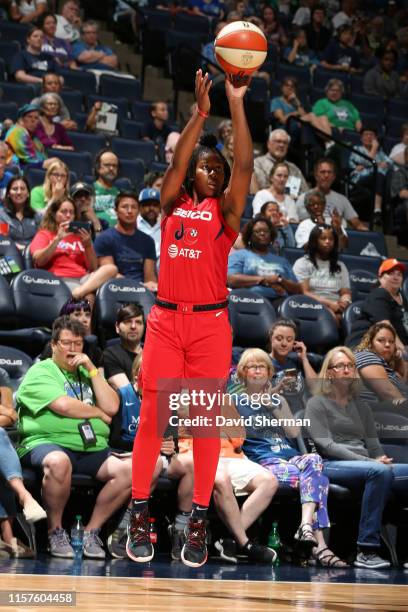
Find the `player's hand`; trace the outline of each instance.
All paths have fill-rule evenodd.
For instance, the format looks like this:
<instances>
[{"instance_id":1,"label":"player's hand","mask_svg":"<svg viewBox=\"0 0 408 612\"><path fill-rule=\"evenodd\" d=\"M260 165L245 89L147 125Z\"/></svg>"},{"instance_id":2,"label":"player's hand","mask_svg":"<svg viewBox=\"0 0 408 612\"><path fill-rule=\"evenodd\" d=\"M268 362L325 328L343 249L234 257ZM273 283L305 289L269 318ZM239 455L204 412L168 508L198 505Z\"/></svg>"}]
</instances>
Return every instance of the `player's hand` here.
<instances>
[{"instance_id":1,"label":"player's hand","mask_svg":"<svg viewBox=\"0 0 408 612\"><path fill-rule=\"evenodd\" d=\"M195 88L195 96L198 107L202 112L208 113L210 110L210 104L209 91L212 83L207 72L203 77L203 73L201 69L196 71Z\"/></svg>"},{"instance_id":2,"label":"player's hand","mask_svg":"<svg viewBox=\"0 0 408 612\"><path fill-rule=\"evenodd\" d=\"M249 86L251 79L251 75L244 75L242 76L229 74L231 75L226 75L225 84L226 94L228 99L239 98L243 98Z\"/></svg>"}]
</instances>

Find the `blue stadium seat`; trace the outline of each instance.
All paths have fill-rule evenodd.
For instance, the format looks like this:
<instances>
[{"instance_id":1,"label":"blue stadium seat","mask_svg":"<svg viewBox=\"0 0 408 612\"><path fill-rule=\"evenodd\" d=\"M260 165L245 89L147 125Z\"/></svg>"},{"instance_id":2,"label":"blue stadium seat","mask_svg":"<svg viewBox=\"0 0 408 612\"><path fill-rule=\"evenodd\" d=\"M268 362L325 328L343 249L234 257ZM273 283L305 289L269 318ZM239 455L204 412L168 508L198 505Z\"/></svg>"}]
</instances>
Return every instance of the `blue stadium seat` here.
<instances>
[{"instance_id":1,"label":"blue stadium seat","mask_svg":"<svg viewBox=\"0 0 408 612\"><path fill-rule=\"evenodd\" d=\"M361 120L364 126L369 126L376 130L379 137L381 138L384 130L383 125L383 115L380 116L374 113L364 112L360 112Z\"/></svg>"},{"instance_id":2,"label":"blue stadium seat","mask_svg":"<svg viewBox=\"0 0 408 612\"><path fill-rule=\"evenodd\" d=\"M44 182L46 171L42 169L38 168L30 168L29 166L24 169L24 174L28 181L31 189L38 185L42 185ZM74 184L77 180L77 175L74 171L70 171L70 185Z\"/></svg>"},{"instance_id":3,"label":"blue stadium seat","mask_svg":"<svg viewBox=\"0 0 408 612\"><path fill-rule=\"evenodd\" d=\"M163 173L167 170L168 166L168 164L163 162L153 161L150 166L149 170L153 172L158 172Z\"/></svg>"},{"instance_id":4,"label":"blue stadium seat","mask_svg":"<svg viewBox=\"0 0 408 612\"><path fill-rule=\"evenodd\" d=\"M91 94L86 96L85 101L85 105L88 111L90 111L95 102L99 101L104 102L115 105L118 109L118 115L126 119L128 115L128 102L126 98L122 97L109 97L103 96L96 94Z\"/></svg>"},{"instance_id":5,"label":"blue stadium seat","mask_svg":"<svg viewBox=\"0 0 408 612\"><path fill-rule=\"evenodd\" d=\"M313 86L311 90L309 95L310 99L310 105L313 106L315 102L326 97L326 95L324 89Z\"/></svg>"},{"instance_id":6,"label":"blue stadium seat","mask_svg":"<svg viewBox=\"0 0 408 612\"><path fill-rule=\"evenodd\" d=\"M64 79L64 87L80 91L85 95L96 93L97 89L96 78L94 74L90 72L83 70L71 70L61 69L59 72Z\"/></svg>"},{"instance_id":7,"label":"blue stadium seat","mask_svg":"<svg viewBox=\"0 0 408 612\"><path fill-rule=\"evenodd\" d=\"M119 118L119 130L122 138L137 140L142 139L144 131L144 122L131 120L127 119L123 119Z\"/></svg>"},{"instance_id":8,"label":"blue stadium seat","mask_svg":"<svg viewBox=\"0 0 408 612\"><path fill-rule=\"evenodd\" d=\"M139 79L123 78L107 74L102 74L100 78L99 87L100 95L113 98L119 97L128 99L129 103L133 102L133 101L141 98L141 87Z\"/></svg>"},{"instance_id":9,"label":"blue stadium seat","mask_svg":"<svg viewBox=\"0 0 408 612\"><path fill-rule=\"evenodd\" d=\"M13 391L17 390L24 376L33 363L31 357L22 351L5 345L0 345L0 367L6 371L10 378L11 387Z\"/></svg>"},{"instance_id":10,"label":"blue stadium seat","mask_svg":"<svg viewBox=\"0 0 408 612\"><path fill-rule=\"evenodd\" d=\"M132 190L132 185L131 181L127 178L118 178L118 179L114 181L114 185L121 191L128 191Z\"/></svg>"},{"instance_id":11,"label":"blue stadium seat","mask_svg":"<svg viewBox=\"0 0 408 612\"><path fill-rule=\"evenodd\" d=\"M146 29L153 30L166 30L172 27L172 16L170 11L151 8L141 8L140 11L143 17L144 21L143 25Z\"/></svg>"},{"instance_id":12,"label":"blue stadium seat","mask_svg":"<svg viewBox=\"0 0 408 612\"><path fill-rule=\"evenodd\" d=\"M408 115L408 100L404 99L391 99L388 103L388 110L387 115L391 117L398 117L401 119L401 123L406 122Z\"/></svg>"},{"instance_id":13,"label":"blue stadium seat","mask_svg":"<svg viewBox=\"0 0 408 612\"><path fill-rule=\"evenodd\" d=\"M378 97L359 94L353 93L349 97L350 102L354 104L360 113L373 113L382 119L384 115L384 103L383 99Z\"/></svg>"},{"instance_id":14,"label":"blue stadium seat","mask_svg":"<svg viewBox=\"0 0 408 612\"><path fill-rule=\"evenodd\" d=\"M314 72L313 77L313 84L315 88L320 88L324 89L330 79L338 79L342 81L344 85L345 89L345 94L346 96L348 91L349 85L349 75L344 73L318 67Z\"/></svg>"},{"instance_id":15,"label":"blue stadium seat","mask_svg":"<svg viewBox=\"0 0 408 612\"><path fill-rule=\"evenodd\" d=\"M252 204L254 197L254 195L247 195L246 201L246 205L244 210L243 217L248 219L252 218L253 214L253 209Z\"/></svg>"},{"instance_id":16,"label":"blue stadium seat","mask_svg":"<svg viewBox=\"0 0 408 612\"><path fill-rule=\"evenodd\" d=\"M6 65L5 61L1 58L0 59L0 81L4 81L6 78Z\"/></svg>"},{"instance_id":17,"label":"blue stadium seat","mask_svg":"<svg viewBox=\"0 0 408 612\"><path fill-rule=\"evenodd\" d=\"M388 253L385 237L383 233L375 232L369 232L353 230L347 230L348 240L348 246L343 252L347 254L360 255L362 250L366 247L368 243L372 243L375 247L380 255L387 257Z\"/></svg>"},{"instance_id":18,"label":"blue stadium seat","mask_svg":"<svg viewBox=\"0 0 408 612\"><path fill-rule=\"evenodd\" d=\"M2 121L7 118L11 119L16 122L17 117L18 105L14 102L1 102L0 105L0 120ZM0 88L1 90L1 85Z\"/></svg>"},{"instance_id":19,"label":"blue stadium seat","mask_svg":"<svg viewBox=\"0 0 408 612\"><path fill-rule=\"evenodd\" d=\"M391 116L388 111L385 121L386 130L385 131L387 137L394 137L399 139L400 142L401 130L402 124L406 122L406 118L397 117Z\"/></svg>"},{"instance_id":20,"label":"blue stadium seat","mask_svg":"<svg viewBox=\"0 0 408 612\"><path fill-rule=\"evenodd\" d=\"M305 252L304 249L297 248L291 247L285 247L283 250L282 254L289 262L292 265L300 258L304 256Z\"/></svg>"},{"instance_id":21,"label":"blue stadium seat","mask_svg":"<svg viewBox=\"0 0 408 612\"><path fill-rule=\"evenodd\" d=\"M16 53L18 53L21 49L20 43L14 40L10 41L0 40L0 56L4 61L6 65L8 73L10 70L10 65L12 60Z\"/></svg>"},{"instance_id":22,"label":"blue stadium seat","mask_svg":"<svg viewBox=\"0 0 408 612\"><path fill-rule=\"evenodd\" d=\"M310 71L307 67L303 66L299 66L293 65L289 63L279 62L276 67L276 78L280 81L287 77L291 77L296 79L300 82L310 84L311 80L311 76Z\"/></svg>"},{"instance_id":23,"label":"blue stadium seat","mask_svg":"<svg viewBox=\"0 0 408 612\"><path fill-rule=\"evenodd\" d=\"M15 323L15 308L14 301L11 288L5 277L0 275L0 319L2 327L9 327Z\"/></svg>"},{"instance_id":24,"label":"blue stadium seat","mask_svg":"<svg viewBox=\"0 0 408 612\"><path fill-rule=\"evenodd\" d=\"M393 458L394 463L407 463L408 453L408 419L406 415L398 414L397 411L393 412L391 407L387 412L374 410L373 412L377 433L385 452L388 456Z\"/></svg>"},{"instance_id":25,"label":"blue stadium seat","mask_svg":"<svg viewBox=\"0 0 408 612\"><path fill-rule=\"evenodd\" d=\"M0 88L2 91L2 100L6 102L15 102L17 105L19 107L30 102L36 95L36 90L33 85L16 83L2 82ZM1 54L1 47L0 52Z\"/></svg>"},{"instance_id":26,"label":"blue stadium seat","mask_svg":"<svg viewBox=\"0 0 408 612\"><path fill-rule=\"evenodd\" d=\"M140 122L144 123L148 122L151 118L150 112L151 102L143 101L140 100L133 103L131 107L131 114L133 119Z\"/></svg>"},{"instance_id":27,"label":"blue stadium seat","mask_svg":"<svg viewBox=\"0 0 408 612\"><path fill-rule=\"evenodd\" d=\"M365 95L364 86L363 88L364 78L361 76L352 74L349 78L350 78L350 92L353 94L360 94Z\"/></svg>"},{"instance_id":28,"label":"blue stadium seat","mask_svg":"<svg viewBox=\"0 0 408 612\"><path fill-rule=\"evenodd\" d=\"M280 316L294 320L298 326L299 333L298 336L306 345L310 351L320 353L324 352L338 344L339 340L337 325L333 316L328 309L324 305L308 296L302 295L293 295L286 298L282 303L279 310Z\"/></svg>"},{"instance_id":29,"label":"blue stadium seat","mask_svg":"<svg viewBox=\"0 0 408 612\"><path fill-rule=\"evenodd\" d=\"M92 158L89 152L83 152L69 151L57 149L48 149L48 155L57 157L63 161L72 170L80 177L86 174L92 174L93 171Z\"/></svg>"},{"instance_id":30,"label":"blue stadium seat","mask_svg":"<svg viewBox=\"0 0 408 612\"><path fill-rule=\"evenodd\" d=\"M68 109L72 117L76 113L83 112L83 94L81 91L73 90L62 90L59 95L60 95Z\"/></svg>"},{"instance_id":31,"label":"blue stadium seat","mask_svg":"<svg viewBox=\"0 0 408 612\"><path fill-rule=\"evenodd\" d=\"M126 178L130 180L135 189L140 189L143 185L145 170L145 165L142 159L134 159L132 160L119 158L119 177Z\"/></svg>"},{"instance_id":32,"label":"blue stadium seat","mask_svg":"<svg viewBox=\"0 0 408 612\"><path fill-rule=\"evenodd\" d=\"M383 148L386 154L389 155L394 146L400 142L401 140L400 138L395 136L391 136L387 134L383 140ZM387 133L387 129L386 132Z\"/></svg>"},{"instance_id":33,"label":"blue stadium seat","mask_svg":"<svg viewBox=\"0 0 408 612\"><path fill-rule=\"evenodd\" d=\"M153 142L141 140L135 141L117 137L111 139L111 148L120 158L129 159L142 159L148 168L154 160L156 155L156 150Z\"/></svg>"},{"instance_id":34,"label":"blue stadium seat","mask_svg":"<svg viewBox=\"0 0 408 612\"><path fill-rule=\"evenodd\" d=\"M17 23L10 21L2 20L0 23L0 35L1 41L17 41L23 47L25 47L28 32L29 32L31 25L23 23Z\"/></svg>"},{"instance_id":35,"label":"blue stadium seat","mask_svg":"<svg viewBox=\"0 0 408 612\"><path fill-rule=\"evenodd\" d=\"M353 301L361 300L365 299L372 290L378 286L378 279L377 275L372 272L362 269L352 269L349 273L351 289L352 293Z\"/></svg>"},{"instance_id":36,"label":"blue stadium seat","mask_svg":"<svg viewBox=\"0 0 408 612\"><path fill-rule=\"evenodd\" d=\"M351 333L354 321L360 317L361 311L361 307L365 300L361 299L354 302L347 307L343 314L342 319L342 329L345 338Z\"/></svg>"},{"instance_id":37,"label":"blue stadium seat","mask_svg":"<svg viewBox=\"0 0 408 612\"><path fill-rule=\"evenodd\" d=\"M230 322L233 329L233 342L234 346L248 347L257 347L266 348L268 340L268 332L271 325L276 320L276 314L274 309L269 300L262 295L248 289L237 289L230 292L229 297L229 312Z\"/></svg>"},{"instance_id":38,"label":"blue stadium seat","mask_svg":"<svg viewBox=\"0 0 408 612\"><path fill-rule=\"evenodd\" d=\"M104 135L100 134L83 133L75 131L68 131L68 134L73 144L76 151L81 152L89 152L93 158L98 154L100 150L106 148L106 138Z\"/></svg>"},{"instance_id":39,"label":"blue stadium seat","mask_svg":"<svg viewBox=\"0 0 408 612\"><path fill-rule=\"evenodd\" d=\"M344 262L349 272L354 269L362 270L366 270L371 272L377 274L379 267L382 263L382 259L375 257L360 256L348 254L340 253L339 259Z\"/></svg>"},{"instance_id":40,"label":"blue stadium seat","mask_svg":"<svg viewBox=\"0 0 408 612\"><path fill-rule=\"evenodd\" d=\"M183 12L179 12L175 14L174 25L175 30L187 32L192 32L209 37L210 33L211 19L207 17L196 15L190 15Z\"/></svg>"}]
</instances>

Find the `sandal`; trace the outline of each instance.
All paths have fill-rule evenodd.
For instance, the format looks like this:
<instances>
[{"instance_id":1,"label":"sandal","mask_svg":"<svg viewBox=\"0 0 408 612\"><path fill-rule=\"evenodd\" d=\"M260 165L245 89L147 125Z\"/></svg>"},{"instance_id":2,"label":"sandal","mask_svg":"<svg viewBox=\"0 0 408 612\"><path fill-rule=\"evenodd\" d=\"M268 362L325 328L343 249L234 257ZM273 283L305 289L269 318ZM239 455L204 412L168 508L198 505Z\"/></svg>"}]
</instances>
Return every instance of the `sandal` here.
<instances>
[{"instance_id":1,"label":"sandal","mask_svg":"<svg viewBox=\"0 0 408 612\"><path fill-rule=\"evenodd\" d=\"M300 525L296 533L295 534L294 539L300 543L312 547L316 547L318 544L313 532L313 528L311 524L305 523Z\"/></svg>"},{"instance_id":2,"label":"sandal","mask_svg":"<svg viewBox=\"0 0 408 612\"><path fill-rule=\"evenodd\" d=\"M338 557L327 547L319 551L319 552L312 550L312 558L308 563L319 565L322 567L331 568L342 568L349 567L349 564L342 560Z\"/></svg>"}]
</instances>

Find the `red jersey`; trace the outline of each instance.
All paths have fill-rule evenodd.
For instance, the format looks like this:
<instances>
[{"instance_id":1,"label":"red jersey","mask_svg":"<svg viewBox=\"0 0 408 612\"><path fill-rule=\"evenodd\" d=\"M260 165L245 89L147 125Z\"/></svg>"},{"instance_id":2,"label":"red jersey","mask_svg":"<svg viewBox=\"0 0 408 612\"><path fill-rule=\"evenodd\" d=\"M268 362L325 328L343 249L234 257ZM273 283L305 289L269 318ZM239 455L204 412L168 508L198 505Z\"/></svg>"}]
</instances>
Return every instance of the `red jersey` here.
<instances>
[{"instance_id":1,"label":"red jersey","mask_svg":"<svg viewBox=\"0 0 408 612\"><path fill-rule=\"evenodd\" d=\"M174 303L205 304L223 302L228 294L227 285L228 254L238 234L226 224L221 211L220 198L206 198L196 206L192 199L185 193L177 198L170 213L164 216L161 226L161 238L160 269L158 285L158 298Z\"/></svg>"}]
</instances>

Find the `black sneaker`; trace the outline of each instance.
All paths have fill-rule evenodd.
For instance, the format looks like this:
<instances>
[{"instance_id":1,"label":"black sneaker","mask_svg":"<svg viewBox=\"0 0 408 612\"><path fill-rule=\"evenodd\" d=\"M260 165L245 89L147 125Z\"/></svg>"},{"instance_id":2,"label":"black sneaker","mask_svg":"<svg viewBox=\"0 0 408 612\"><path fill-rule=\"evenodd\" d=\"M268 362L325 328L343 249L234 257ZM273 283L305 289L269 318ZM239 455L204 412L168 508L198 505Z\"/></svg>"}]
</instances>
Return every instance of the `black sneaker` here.
<instances>
[{"instance_id":1,"label":"black sneaker","mask_svg":"<svg viewBox=\"0 0 408 612\"><path fill-rule=\"evenodd\" d=\"M149 512L147 507L141 511L137 512L132 510L127 531L127 536L126 551L129 558L137 562L148 562L154 557L154 548L150 540L150 533Z\"/></svg>"},{"instance_id":2,"label":"black sneaker","mask_svg":"<svg viewBox=\"0 0 408 612\"><path fill-rule=\"evenodd\" d=\"M170 524L168 527L168 533L172 543L171 555L172 559L177 561L181 560L181 555L182 549L186 541L186 538L184 530L179 530L175 528L174 524Z\"/></svg>"},{"instance_id":3,"label":"black sneaker","mask_svg":"<svg viewBox=\"0 0 408 612\"><path fill-rule=\"evenodd\" d=\"M206 539L206 521L203 519L197 519L189 518L188 524L185 529L186 541L181 552L181 559L184 564L190 567L200 567L206 562L208 555Z\"/></svg>"},{"instance_id":4,"label":"black sneaker","mask_svg":"<svg viewBox=\"0 0 408 612\"><path fill-rule=\"evenodd\" d=\"M235 540L226 538L227 539L222 539L218 540L214 543L214 547L219 553L220 558L231 563L237 564L238 560L236 556L237 552L237 546Z\"/></svg>"},{"instance_id":5,"label":"black sneaker","mask_svg":"<svg viewBox=\"0 0 408 612\"><path fill-rule=\"evenodd\" d=\"M126 550L127 536L127 530L130 520L131 513L129 508L126 509L119 523L112 533L109 534L106 542L108 550L110 554L113 558L120 559L125 559L127 556Z\"/></svg>"},{"instance_id":6,"label":"black sneaker","mask_svg":"<svg viewBox=\"0 0 408 612\"><path fill-rule=\"evenodd\" d=\"M272 549L266 546L258 544L249 540L248 542L240 551L246 556L249 562L256 563L273 564L277 557L277 553Z\"/></svg>"}]
</instances>

